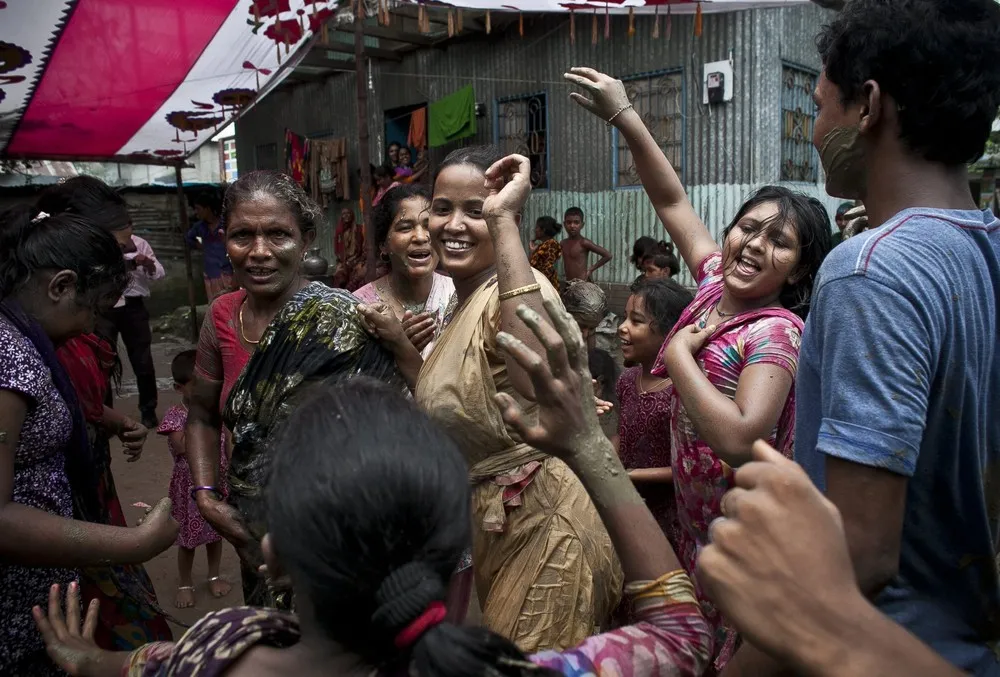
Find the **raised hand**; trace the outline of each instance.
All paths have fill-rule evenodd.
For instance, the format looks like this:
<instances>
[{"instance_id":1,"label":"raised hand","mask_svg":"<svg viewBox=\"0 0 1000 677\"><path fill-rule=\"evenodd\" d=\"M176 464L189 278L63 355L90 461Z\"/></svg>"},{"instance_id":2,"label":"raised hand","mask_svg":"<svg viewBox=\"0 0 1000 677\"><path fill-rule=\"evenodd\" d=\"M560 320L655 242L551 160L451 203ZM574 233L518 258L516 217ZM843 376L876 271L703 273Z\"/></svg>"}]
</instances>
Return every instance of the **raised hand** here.
<instances>
[{"instance_id":1,"label":"raised hand","mask_svg":"<svg viewBox=\"0 0 1000 677\"><path fill-rule=\"evenodd\" d=\"M483 204L483 215L488 224L492 225L498 218L506 216L512 219L520 214L530 194L530 162L526 157L519 155L508 155L495 163L485 172L486 184L489 194Z\"/></svg>"},{"instance_id":2,"label":"raised hand","mask_svg":"<svg viewBox=\"0 0 1000 677\"><path fill-rule=\"evenodd\" d=\"M564 74L564 78L587 91L590 96L575 92L570 94L570 98L579 105L607 122L631 105L624 84L619 80L590 68L580 67L573 67L569 72Z\"/></svg>"},{"instance_id":3,"label":"raised hand","mask_svg":"<svg viewBox=\"0 0 1000 677\"><path fill-rule=\"evenodd\" d=\"M538 422L528 421L517 402L505 393L497 394L496 399L506 423L517 432L526 443L552 455L563 459L592 449L594 440L606 440L597 417L591 377L587 361L587 348L576 322L556 300L545 300L544 305L552 324L523 304L518 308L517 315L532 331L546 351L548 363L522 342L504 332L498 333L497 340L499 347L519 364L530 377L538 407Z\"/></svg>"},{"instance_id":4,"label":"raised hand","mask_svg":"<svg viewBox=\"0 0 1000 677\"><path fill-rule=\"evenodd\" d=\"M57 666L73 677L88 675L99 665L106 652L100 649L93 640L98 621L99 603L97 599L91 601L81 628L80 593L78 582L70 583L66 596L66 608L64 617L59 584L50 587L47 615L40 607L36 606L32 609L32 614L37 627L42 636L48 655Z\"/></svg>"}]
</instances>

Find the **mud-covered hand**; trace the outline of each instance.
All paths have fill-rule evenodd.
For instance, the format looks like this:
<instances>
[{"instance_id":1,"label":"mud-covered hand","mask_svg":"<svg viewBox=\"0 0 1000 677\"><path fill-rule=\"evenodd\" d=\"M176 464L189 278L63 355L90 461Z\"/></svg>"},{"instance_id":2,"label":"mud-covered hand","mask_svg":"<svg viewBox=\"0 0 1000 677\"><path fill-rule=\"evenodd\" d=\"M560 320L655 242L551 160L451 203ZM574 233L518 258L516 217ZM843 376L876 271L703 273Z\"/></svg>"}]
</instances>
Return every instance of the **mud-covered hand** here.
<instances>
[{"instance_id":1,"label":"mud-covered hand","mask_svg":"<svg viewBox=\"0 0 1000 677\"><path fill-rule=\"evenodd\" d=\"M254 539L246 527L241 514L237 509L208 491L202 491L197 494L196 502L200 513L214 530L234 546L238 550L244 547Z\"/></svg>"},{"instance_id":2,"label":"mud-covered hand","mask_svg":"<svg viewBox=\"0 0 1000 677\"><path fill-rule=\"evenodd\" d=\"M485 185L489 193L484 201L482 211L487 224L492 225L503 216L513 219L521 212L531 192L530 177L530 161L524 156L515 154L507 156L493 164L485 173Z\"/></svg>"},{"instance_id":3,"label":"mud-covered hand","mask_svg":"<svg viewBox=\"0 0 1000 677\"><path fill-rule=\"evenodd\" d=\"M66 593L65 616L58 583L50 587L47 613L37 605L31 610L36 625L42 636L48 655L57 666L73 677L86 677L102 673L98 670L103 663L115 655L111 652L105 651L98 647L94 639L99 617L99 603L97 599L91 600L81 626L81 605L79 584L74 582L69 585Z\"/></svg>"},{"instance_id":4,"label":"mud-covered hand","mask_svg":"<svg viewBox=\"0 0 1000 677\"><path fill-rule=\"evenodd\" d=\"M144 425L124 416L117 435L123 446L123 451L129 457L126 462L133 462L138 461L141 456L144 444L147 438L149 431Z\"/></svg>"},{"instance_id":5,"label":"mud-covered hand","mask_svg":"<svg viewBox=\"0 0 1000 677\"><path fill-rule=\"evenodd\" d=\"M179 524L171 515L171 499L164 497L157 504L147 511L136 528L139 539L139 552L136 563L141 563L149 560L171 547L176 540L179 529Z\"/></svg>"},{"instance_id":6,"label":"mud-covered hand","mask_svg":"<svg viewBox=\"0 0 1000 677\"><path fill-rule=\"evenodd\" d=\"M546 351L548 362L518 339L504 332L497 334L498 345L526 371L532 382L538 407L538 422L528 420L518 403L504 392L495 396L504 420L528 444L554 456L565 459L596 449L595 440L605 440L595 409L595 399L587 359L587 348L577 324L558 301L547 299L544 303L550 322L523 304L517 311L518 317L530 328Z\"/></svg>"},{"instance_id":7,"label":"mud-covered hand","mask_svg":"<svg viewBox=\"0 0 1000 677\"><path fill-rule=\"evenodd\" d=\"M386 303L377 304L359 304L356 309L362 320L362 324L369 333L384 344L391 350L396 349L409 340L402 324Z\"/></svg>"},{"instance_id":8,"label":"mud-covered hand","mask_svg":"<svg viewBox=\"0 0 1000 677\"><path fill-rule=\"evenodd\" d=\"M436 319L434 314L426 312L414 315L415 314L408 310L404 312L401 323L406 336L417 350L418 352L422 352L433 339L436 331L437 325Z\"/></svg>"},{"instance_id":9,"label":"mud-covered hand","mask_svg":"<svg viewBox=\"0 0 1000 677\"><path fill-rule=\"evenodd\" d=\"M621 81L591 68L575 67L563 75L565 79L585 90L589 96L576 92L571 93L570 97L574 102L603 120L608 121L630 105L630 101L624 85Z\"/></svg>"},{"instance_id":10,"label":"mud-covered hand","mask_svg":"<svg viewBox=\"0 0 1000 677\"><path fill-rule=\"evenodd\" d=\"M735 487L723 496L721 504L722 517L712 522L709 530L710 544L703 549L697 561L697 578L727 619L754 645L776 657L792 660L791 649L799 637L807 645L810 638L823 637L824 624L848 613L850 599L861 599L837 507L824 497L799 465L788 459L760 440L752 447L752 461L735 470Z\"/></svg>"}]
</instances>

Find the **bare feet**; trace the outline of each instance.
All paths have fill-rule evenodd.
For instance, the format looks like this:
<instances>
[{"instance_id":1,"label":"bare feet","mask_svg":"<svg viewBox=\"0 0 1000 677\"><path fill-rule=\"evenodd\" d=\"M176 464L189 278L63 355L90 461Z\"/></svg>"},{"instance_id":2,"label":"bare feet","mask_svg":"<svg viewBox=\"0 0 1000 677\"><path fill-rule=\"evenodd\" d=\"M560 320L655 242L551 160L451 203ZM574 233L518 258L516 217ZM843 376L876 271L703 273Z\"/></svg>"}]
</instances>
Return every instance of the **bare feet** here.
<instances>
[{"instance_id":1,"label":"bare feet","mask_svg":"<svg viewBox=\"0 0 1000 677\"><path fill-rule=\"evenodd\" d=\"M219 576L209 578L209 590L213 597L220 598L228 595L232 588L229 582Z\"/></svg>"},{"instance_id":2,"label":"bare feet","mask_svg":"<svg viewBox=\"0 0 1000 677\"><path fill-rule=\"evenodd\" d=\"M194 592L195 590L193 586L179 586L174 603L176 608L182 609L187 608L195 607L195 597Z\"/></svg>"}]
</instances>

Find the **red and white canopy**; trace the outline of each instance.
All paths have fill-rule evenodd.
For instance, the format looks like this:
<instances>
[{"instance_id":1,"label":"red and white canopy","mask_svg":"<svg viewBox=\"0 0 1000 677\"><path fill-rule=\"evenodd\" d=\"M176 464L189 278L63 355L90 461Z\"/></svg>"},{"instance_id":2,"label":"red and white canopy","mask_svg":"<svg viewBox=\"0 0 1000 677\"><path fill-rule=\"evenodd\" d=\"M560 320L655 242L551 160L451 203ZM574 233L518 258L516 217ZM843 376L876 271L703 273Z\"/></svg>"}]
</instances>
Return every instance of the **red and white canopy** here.
<instances>
[{"instance_id":1,"label":"red and white canopy","mask_svg":"<svg viewBox=\"0 0 1000 677\"><path fill-rule=\"evenodd\" d=\"M289 71L298 49L333 16L336 0L0 0L0 154L12 157L87 160L118 159L131 162L172 161L190 154L256 97L274 87Z\"/></svg>"}]
</instances>

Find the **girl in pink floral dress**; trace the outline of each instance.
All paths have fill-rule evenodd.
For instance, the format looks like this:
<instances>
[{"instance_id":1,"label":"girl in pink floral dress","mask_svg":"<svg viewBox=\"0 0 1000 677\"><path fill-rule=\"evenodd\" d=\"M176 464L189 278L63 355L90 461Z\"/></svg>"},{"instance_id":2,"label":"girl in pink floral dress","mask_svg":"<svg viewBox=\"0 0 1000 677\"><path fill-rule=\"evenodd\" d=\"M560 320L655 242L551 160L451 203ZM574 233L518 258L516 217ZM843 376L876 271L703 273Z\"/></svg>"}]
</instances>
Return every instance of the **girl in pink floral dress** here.
<instances>
[{"instance_id":1,"label":"girl in pink floral dress","mask_svg":"<svg viewBox=\"0 0 1000 677\"><path fill-rule=\"evenodd\" d=\"M721 248L694 208L680 180L631 103L623 83L591 69L573 69L565 76L588 93L571 95L581 106L614 125L630 149L636 170L661 222L699 285L694 299L666 340L653 375L671 379L664 392L668 399L674 488L678 511L678 554L682 564L693 576L698 553L708 542L709 524L721 515L721 496L732 486L732 468L749 461L752 442L763 438L790 455L794 428L794 384L802 322L808 310L813 281L830 246L831 221L824 207L815 199L779 186L765 186L744 203L723 233ZM721 670L737 646L737 638L694 581L707 619L716 631L714 670Z\"/></svg>"},{"instance_id":2,"label":"girl in pink floral dress","mask_svg":"<svg viewBox=\"0 0 1000 677\"><path fill-rule=\"evenodd\" d=\"M185 451L184 432L187 421L190 390L193 384L196 350L187 350L175 356L171 368L175 389L183 395L183 405L171 407L163 417L157 432L168 437L168 446L173 457L174 465L169 491L172 507L172 516L180 526L177 540L179 581L175 604L176 608L187 608L195 606L195 589L192 579L192 572L195 550L204 545L207 552L210 594L215 598L223 597L231 591L231 585L219 575L223 540L202 517L191 495L192 485L191 474ZM222 449L220 455L221 467L219 476L223 483L227 473L228 459L226 439L224 434L221 441Z\"/></svg>"}]
</instances>

